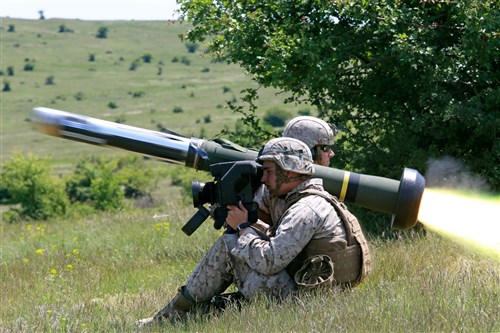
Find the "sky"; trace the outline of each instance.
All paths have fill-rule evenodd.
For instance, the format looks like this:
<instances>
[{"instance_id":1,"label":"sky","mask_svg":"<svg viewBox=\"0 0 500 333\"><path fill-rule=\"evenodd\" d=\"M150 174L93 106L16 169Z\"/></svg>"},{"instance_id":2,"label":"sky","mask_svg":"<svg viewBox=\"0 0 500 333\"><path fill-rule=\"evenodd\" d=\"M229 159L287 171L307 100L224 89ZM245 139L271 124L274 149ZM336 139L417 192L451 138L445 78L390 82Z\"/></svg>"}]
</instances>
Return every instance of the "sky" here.
<instances>
[{"instance_id":1,"label":"sky","mask_svg":"<svg viewBox=\"0 0 500 333\"><path fill-rule=\"evenodd\" d=\"M90 20L171 20L179 17L174 11L180 7L176 4L176 0L68 0L0 0L0 17L4 17L28 19L40 19L39 11L43 11L46 19L56 18Z\"/></svg>"}]
</instances>

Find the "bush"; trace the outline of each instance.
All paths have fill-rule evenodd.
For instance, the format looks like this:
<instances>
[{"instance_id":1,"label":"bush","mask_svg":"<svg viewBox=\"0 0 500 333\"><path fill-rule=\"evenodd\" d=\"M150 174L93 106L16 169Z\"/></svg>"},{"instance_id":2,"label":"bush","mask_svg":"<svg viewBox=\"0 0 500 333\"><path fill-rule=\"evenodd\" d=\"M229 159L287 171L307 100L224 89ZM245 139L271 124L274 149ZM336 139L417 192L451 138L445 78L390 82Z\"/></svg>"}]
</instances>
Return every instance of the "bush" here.
<instances>
[{"instance_id":1,"label":"bush","mask_svg":"<svg viewBox=\"0 0 500 333\"><path fill-rule=\"evenodd\" d=\"M107 106L112 109L114 109L118 108L118 106L115 102L111 101L109 101Z\"/></svg>"},{"instance_id":2,"label":"bush","mask_svg":"<svg viewBox=\"0 0 500 333\"><path fill-rule=\"evenodd\" d=\"M180 107L176 106L175 108L174 106L173 113L182 113L183 111L182 107Z\"/></svg>"},{"instance_id":3,"label":"bush","mask_svg":"<svg viewBox=\"0 0 500 333\"><path fill-rule=\"evenodd\" d=\"M263 119L265 122L274 127L280 127L284 126L287 120L291 117L291 113L276 107L268 110L265 115Z\"/></svg>"},{"instance_id":4,"label":"bush","mask_svg":"<svg viewBox=\"0 0 500 333\"><path fill-rule=\"evenodd\" d=\"M198 47L199 47L197 43L186 43L186 47L189 53L195 53L197 51Z\"/></svg>"},{"instance_id":5,"label":"bush","mask_svg":"<svg viewBox=\"0 0 500 333\"><path fill-rule=\"evenodd\" d=\"M74 96L75 100L79 101L83 100L84 96L85 95L81 92L76 92Z\"/></svg>"},{"instance_id":6,"label":"bush","mask_svg":"<svg viewBox=\"0 0 500 333\"><path fill-rule=\"evenodd\" d=\"M19 204L21 208L14 208L8 213L3 215L5 219L12 221L19 218L23 219L28 218L39 220L45 220L49 218L64 215L67 208L67 199L64 193L64 184L52 176L52 171L45 160L36 157L32 155L25 156L17 151L9 161L4 164L1 175L1 181L6 191L10 194L12 203Z\"/></svg>"},{"instance_id":7,"label":"bush","mask_svg":"<svg viewBox=\"0 0 500 333\"><path fill-rule=\"evenodd\" d=\"M100 27L98 30L97 35L96 33L96 38L100 38L103 39L107 38L108 28L106 27Z\"/></svg>"},{"instance_id":8,"label":"bush","mask_svg":"<svg viewBox=\"0 0 500 333\"><path fill-rule=\"evenodd\" d=\"M140 63L138 59L137 59L135 60L131 63L131 64L129 68L129 71L134 71L139 67Z\"/></svg>"},{"instance_id":9,"label":"bush","mask_svg":"<svg viewBox=\"0 0 500 333\"><path fill-rule=\"evenodd\" d=\"M71 202L78 202L92 205L96 210L114 210L123 207L124 193L120 185L120 178L116 171L118 162L114 160L107 161L101 158L93 158L89 159L82 159L77 165L73 175L66 183L66 192Z\"/></svg>"},{"instance_id":10,"label":"bush","mask_svg":"<svg viewBox=\"0 0 500 333\"><path fill-rule=\"evenodd\" d=\"M157 178L153 173L152 169L147 166L142 158L138 156L128 156L123 158L107 159L95 157L80 160L76 166L72 177L68 178L66 185L66 192L70 201L73 203L85 204L93 206L96 210L113 210L121 208L125 205L124 198L136 199L145 196L149 196L151 191L157 185Z\"/></svg>"},{"instance_id":11,"label":"bush","mask_svg":"<svg viewBox=\"0 0 500 333\"><path fill-rule=\"evenodd\" d=\"M2 89L3 92L6 92L11 91L10 83L8 81L4 81L4 85Z\"/></svg>"},{"instance_id":12,"label":"bush","mask_svg":"<svg viewBox=\"0 0 500 333\"><path fill-rule=\"evenodd\" d=\"M143 55L142 58L143 62L146 63L151 63L151 62L153 58L153 56L151 54L147 53Z\"/></svg>"},{"instance_id":13,"label":"bush","mask_svg":"<svg viewBox=\"0 0 500 333\"><path fill-rule=\"evenodd\" d=\"M24 67L23 66L24 71L33 71L34 69L34 62L36 61L27 58L23 61L25 62Z\"/></svg>"},{"instance_id":14,"label":"bush","mask_svg":"<svg viewBox=\"0 0 500 333\"><path fill-rule=\"evenodd\" d=\"M53 85L55 84L54 80L54 76L52 74L50 77L49 75L46 79L45 84L48 85Z\"/></svg>"}]
</instances>

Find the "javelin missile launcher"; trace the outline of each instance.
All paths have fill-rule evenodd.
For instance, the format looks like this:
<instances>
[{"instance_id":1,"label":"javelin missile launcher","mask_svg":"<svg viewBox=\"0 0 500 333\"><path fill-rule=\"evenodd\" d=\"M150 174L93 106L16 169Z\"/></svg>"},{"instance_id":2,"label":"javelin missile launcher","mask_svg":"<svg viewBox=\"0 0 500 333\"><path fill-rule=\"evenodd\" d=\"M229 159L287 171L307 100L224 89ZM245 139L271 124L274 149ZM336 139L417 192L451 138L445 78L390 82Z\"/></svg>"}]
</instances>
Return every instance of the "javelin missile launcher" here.
<instances>
[{"instance_id":1,"label":"javelin missile launcher","mask_svg":"<svg viewBox=\"0 0 500 333\"><path fill-rule=\"evenodd\" d=\"M236 161L255 160L259 152L245 148L223 139L208 140L197 138L189 138L173 133L167 133L149 130L44 107L33 108L33 120L39 131L49 135L96 145L121 149L137 153L170 163L179 164L198 170L210 171L210 166L217 163ZM404 168L400 181L382 177L367 175L316 165L314 177L322 178L325 190L336 196L342 201L350 202L371 210L392 214L391 228L398 230L403 230L413 227L417 221L419 207L425 186L425 181L422 175L414 169Z\"/></svg>"}]
</instances>

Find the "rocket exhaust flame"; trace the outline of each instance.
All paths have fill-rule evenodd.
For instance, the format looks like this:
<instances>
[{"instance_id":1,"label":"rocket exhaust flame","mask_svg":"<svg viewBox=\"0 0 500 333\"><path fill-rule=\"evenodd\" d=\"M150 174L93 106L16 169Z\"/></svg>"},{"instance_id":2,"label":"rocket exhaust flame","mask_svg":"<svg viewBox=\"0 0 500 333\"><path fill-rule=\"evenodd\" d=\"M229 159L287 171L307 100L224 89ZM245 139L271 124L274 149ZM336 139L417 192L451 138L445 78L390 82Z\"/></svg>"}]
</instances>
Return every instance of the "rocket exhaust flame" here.
<instances>
[{"instance_id":1,"label":"rocket exhaust flame","mask_svg":"<svg viewBox=\"0 0 500 333\"><path fill-rule=\"evenodd\" d=\"M451 239L480 253L488 256L500 262L500 197L492 198L486 198L449 190L432 189L427 188L424 192L418 216L418 220L425 225L425 227Z\"/></svg>"},{"instance_id":2,"label":"rocket exhaust flame","mask_svg":"<svg viewBox=\"0 0 500 333\"><path fill-rule=\"evenodd\" d=\"M256 159L258 151L250 150L223 139L209 140L194 138L188 138L170 133L163 133L111 122L67 112L43 107L33 108L33 120L39 130L45 134L95 145L117 148L137 153L170 163L183 164L188 167L198 170L210 171L210 165L217 163ZM391 228L402 230L410 228L416 224L419 207L425 184L425 180L416 170L405 168L400 181L382 177L360 174L337 169L319 166L315 166L315 177L322 178L325 190L336 196L342 201L350 202L372 210L392 214Z\"/></svg>"}]
</instances>

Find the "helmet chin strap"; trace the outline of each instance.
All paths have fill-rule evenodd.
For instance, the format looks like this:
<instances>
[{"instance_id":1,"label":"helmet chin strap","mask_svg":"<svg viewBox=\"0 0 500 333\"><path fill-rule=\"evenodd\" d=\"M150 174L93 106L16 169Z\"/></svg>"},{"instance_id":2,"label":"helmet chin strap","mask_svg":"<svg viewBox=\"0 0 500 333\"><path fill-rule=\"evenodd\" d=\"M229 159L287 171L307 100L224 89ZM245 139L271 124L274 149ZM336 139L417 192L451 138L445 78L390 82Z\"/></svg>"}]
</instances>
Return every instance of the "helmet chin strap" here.
<instances>
[{"instance_id":1,"label":"helmet chin strap","mask_svg":"<svg viewBox=\"0 0 500 333\"><path fill-rule=\"evenodd\" d=\"M278 166L276 166L276 170L275 174L276 180L276 187L274 190L270 191L270 195L273 196L280 196L278 193L282 185L289 182L293 182L299 180L305 180L309 178L311 178L307 175L303 175L299 174L298 176L289 178L288 175L288 171L286 171L282 169Z\"/></svg>"}]
</instances>

